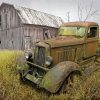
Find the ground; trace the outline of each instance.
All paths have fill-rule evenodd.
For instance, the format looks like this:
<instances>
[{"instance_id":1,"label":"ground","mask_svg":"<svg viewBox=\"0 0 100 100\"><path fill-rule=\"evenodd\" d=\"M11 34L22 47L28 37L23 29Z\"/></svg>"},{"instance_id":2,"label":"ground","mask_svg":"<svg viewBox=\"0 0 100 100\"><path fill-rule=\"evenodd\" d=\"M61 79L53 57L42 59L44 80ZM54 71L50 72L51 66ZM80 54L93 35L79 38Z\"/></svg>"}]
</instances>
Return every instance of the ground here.
<instances>
[{"instance_id":1,"label":"ground","mask_svg":"<svg viewBox=\"0 0 100 100\"><path fill-rule=\"evenodd\" d=\"M24 82L26 83L21 82L19 78L19 74L17 70L17 68L19 65L17 60L16 59L21 55L23 55L23 52L19 51L0 51L0 83L0 100L100 100L100 69L98 63L97 66L97 70L81 79L80 84L79 82L78 86L73 86L75 87L67 92L69 93L63 94L57 95L59 94L54 95L48 94L48 92L44 90L36 88L36 85L29 82Z\"/></svg>"}]
</instances>

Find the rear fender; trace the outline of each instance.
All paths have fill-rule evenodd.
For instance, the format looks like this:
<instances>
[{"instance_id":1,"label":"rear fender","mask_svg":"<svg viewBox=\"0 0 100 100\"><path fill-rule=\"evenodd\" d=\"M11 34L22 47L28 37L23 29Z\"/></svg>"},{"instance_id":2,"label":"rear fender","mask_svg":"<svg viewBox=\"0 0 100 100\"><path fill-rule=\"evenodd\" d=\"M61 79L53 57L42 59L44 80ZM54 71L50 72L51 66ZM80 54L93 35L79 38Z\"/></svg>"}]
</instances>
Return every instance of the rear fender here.
<instances>
[{"instance_id":1,"label":"rear fender","mask_svg":"<svg viewBox=\"0 0 100 100\"><path fill-rule=\"evenodd\" d=\"M68 75L72 72L76 70L80 70L77 68L79 68L78 64L75 63L70 61L64 61L66 62L62 62L56 65L49 71L48 71L42 80L41 84L40 82L40 87L42 87L46 89L47 90L52 93L56 93L59 89L61 85Z\"/></svg>"}]
</instances>

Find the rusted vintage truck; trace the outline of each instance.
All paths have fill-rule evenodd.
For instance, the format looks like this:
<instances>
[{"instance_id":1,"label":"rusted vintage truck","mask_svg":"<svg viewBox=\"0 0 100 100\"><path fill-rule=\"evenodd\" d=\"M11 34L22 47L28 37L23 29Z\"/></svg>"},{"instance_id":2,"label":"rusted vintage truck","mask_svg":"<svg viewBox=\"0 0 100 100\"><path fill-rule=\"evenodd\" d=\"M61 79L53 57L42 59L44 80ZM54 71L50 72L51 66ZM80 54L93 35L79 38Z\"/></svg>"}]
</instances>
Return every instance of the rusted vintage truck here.
<instances>
[{"instance_id":1,"label":"rusted vintage truck","mask_svg":"<svg viewBox=\"0 0 100 100\"><path fill-rule=\"evenodd\" d=\"M24 69L24 66L20 71L21 77L24 81L26 79L36 84L37 84L38 87L44 88L48 91L52 93L55 93L59 91L65 92L66 88L70 83L71 80L73 83L73 75L80 75L81 71L83 71L83 69L89 67L93 65L95 60L97 47L98 45L99 31L99 27L97 23L93 22L70 22L68 23L64 23L59 29L55 38L50 39L38 42L35 46L35 50L34 51L30 50L26 50L25 52L25 56L27 64L28 64L27 68Z\"/></svg>"}]
</instances>

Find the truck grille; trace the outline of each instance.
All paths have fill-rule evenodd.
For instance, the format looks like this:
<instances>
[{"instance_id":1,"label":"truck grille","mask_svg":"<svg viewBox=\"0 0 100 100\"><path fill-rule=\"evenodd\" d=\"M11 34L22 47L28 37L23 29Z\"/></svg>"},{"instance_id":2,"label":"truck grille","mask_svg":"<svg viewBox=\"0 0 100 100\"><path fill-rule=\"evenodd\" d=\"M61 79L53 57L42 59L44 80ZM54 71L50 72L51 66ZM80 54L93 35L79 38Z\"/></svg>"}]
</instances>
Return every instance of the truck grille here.
<instances>
[{"instance_id":1,"label":"truck grille","mask_svg":"<svg viewBox=\"0 0 100 100\"><path fill-rule=\"evenodd\" d=\"M76 49L78 48L74 47L73 48L69 47L60 47L58 48L53 48L51 52L51 57L52 55L54 64L61 63L59 62L66 61L75 61L76 53Z\"/></svg>"},{"instance_id":2,"label":"truck grille","mask_svg":"<svg viewBox=\"0 0 100 100\"><path fill-rule=\"evenodd\" d=\"M34 63L41 66L44 66L45 62L45 48L43 47L38 47L38 48L35 54Z\"/></svg>"},{"instance_id":3,"label":"truck grille","mask_svg":"<svg viewBox=\"0 0 100 100\"><path fill-rule=\"evenodd\" d=\"M75 49L68 49L70 50L65 50L61 52L58 51L57 53L58 57L57 57L59 62L64 61L74 61L75 57Z\"/></svg>"}]
</instances>

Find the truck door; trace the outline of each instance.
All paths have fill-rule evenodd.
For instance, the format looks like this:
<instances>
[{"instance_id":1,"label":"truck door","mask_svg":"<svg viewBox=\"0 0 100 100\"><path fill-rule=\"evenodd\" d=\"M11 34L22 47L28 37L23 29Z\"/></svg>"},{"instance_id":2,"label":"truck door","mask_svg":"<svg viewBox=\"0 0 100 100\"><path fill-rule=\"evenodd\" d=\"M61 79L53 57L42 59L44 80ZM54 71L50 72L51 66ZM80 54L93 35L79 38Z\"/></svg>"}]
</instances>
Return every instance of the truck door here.
<instances>
[{"instance_id":1,"label":"truck door","mask_svg":"<svg viewBox=\"0 0 100 100\"><path fill-rule=\"evenodd\" d=\"M91 57L97 54L96 53L96 52L98 44L98 37L99 39L98 32L98 26L93 26L89 27L87 34L87 35L86 39L87 37L86 42L86 59L87 57Z\"/></svg>"}]
</instances>

